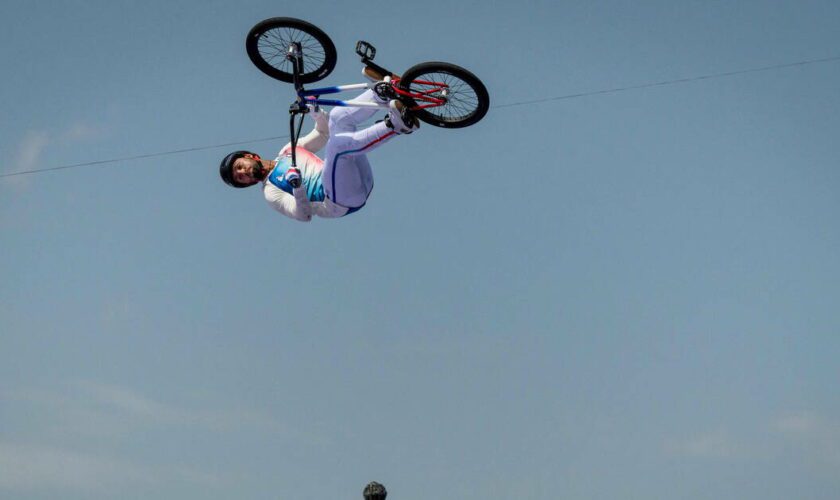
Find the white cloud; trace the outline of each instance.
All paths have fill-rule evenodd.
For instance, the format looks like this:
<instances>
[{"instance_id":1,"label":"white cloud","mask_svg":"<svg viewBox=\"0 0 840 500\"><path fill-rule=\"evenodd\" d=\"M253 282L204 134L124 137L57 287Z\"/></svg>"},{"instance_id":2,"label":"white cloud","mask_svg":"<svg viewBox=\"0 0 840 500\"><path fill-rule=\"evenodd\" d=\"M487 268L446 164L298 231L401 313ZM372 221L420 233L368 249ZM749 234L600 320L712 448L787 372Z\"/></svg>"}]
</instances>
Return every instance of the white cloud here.
<instances>
[{"instance_id":1,"label":"white cloud","mask_svg":"<svg viewBox=\"0 0 840 500\"><path fill-rule=\"evenodd\" d=\"M770 457L780 457L809 465L818 473L835 474L840 465L840 420L810 411L799 411L764 420L764 424L742 429L737 434L722 430L695 434L685 438L673 439L666 442L663 447L664 451L672 456L727 460L760 460Z\"/></svg>"},{"instance_id":2,"label":"white cloud","mask_svg":"<svg viewBox=\"0 0 840 500\"><path fill-rule=\"evenodd\" d=\"M834 432L838 431L836 422L834 424L812 412L797 412L778 418L771 423L771 428L778 432L788 435L827 437Z\"/></svg>"},{"instance_id":3,"label":"white cloud","mask_svg":"<svg viewBox=\"0 0 840 500\"><path fill-rule=\"evenodd\" d=\"M117 484L150 484L156 482L158 477L153 471L138 465L111 457L103 457L45 446L0 443L0 487L7 489L52 489L57 488L96 489Z\"/></svg>"},{"instance_id":4,"label":"white cloud","mask_svg":"<svg viewBox=\"0 0 840 500\"><path fill-rule=\"evenodd\" d=\"M44 152L56 144L65 145L92 140L103 136L102 130L88 124L77 122L54 134L39 130L31 130L25 133L10 164L4 162L3 173L13 173L34 170L44 166ZM28 185L27 175L9 177L5 181L19 187Z\"/></svg>"},{"instance_id":5,"label":"white cloud","mask_svg":"<svg viewBox=\"0 0 840 500\"><path fill-rule=\"evenodd\" d=\"M810 411L800 411L780 417L771 422L770 427L772 431L800 449L809 457L813 458L832 468L840 468L840 420L833 419Z\"/></svg>"},{"instance_id":6,"label":"white cloud","mask_svg":"<svg viewBox=\"0 0 840 500\"><path fill-rule=\"evenodd\" d=\"M85 380L46 389L10 387L0 387L0 404L4 409L4 436L15 436L15 442L0 441L0 491L38 491L64 489L104 492L115 486L164 486L173 482L216 486L231 480L206 471L162 460L151 463L132 457L132 447L137 435L148 436L151 431L160 431L167 435L188 433L192 435L243 432L256 432L262 435L279 435L297 439L304 436L292 433L274 417L249 409L232 410L192 409L161 402L123 387Z\"/></svg>"},{"instance_id":7,"label":"white cloud","mask_svg":"<svg viewBox=\"0 0 840 500\"><path fill-rule=\"evenodd\" d=\"M85 123L77 122L60 133L59 140L64 143L87 141L102 137L103 133L101 129L97 128Z\"/></svg>"},{"instance_id":8,"label":"white cloud","mask_svg":"<svg viewBox=\"0 0 840 500\"><path fill-rule=\"evenodd\" d=\"M189 468L148 466L107 455L87 453L73 450L49 446L0 442L0 489L11 490L45 490L64 489L87 490L104 490L111 487L167 485L175 481L214 486L222 483L219 477Z\"/></svg>"},{"instance_id":9,"label":"white cloud","mask_svg":"<svg viewBox=\"0 0 840 500\"><path fill-rule=\"evenodd\" d=\"M158 401L123 387L86 380L74 381L63 391L28 390L0 391L0 402L5 400L47 409L44 414L53 415L49 426L53 431L63 434L73 433L89 437L107 438L130 434L142 428L158 427L162 428L179 427L216 432L244 432L251 431L294 439L303 439L309 442L323 442L320 438L294 430L273 416L253 409L228 404L222 409L188 408Z\"/></svg>"},{"instance_id":10,"label":"white cloud","mask_svg":"<svg viewBox=\"0 0 840 500\"><path fill-rule=\"evenodd\" d=\"M667 442L665 448L669 453L680 456L703 458L733 458L739 455L740 449L733 439L724 432L712 432L708 433L698 434L685 439Z\"/></svg>"},{"instance_id":11,"label":"white cloud","mask_svg":"<svg viewBox=\"0 0 840 500\"><path fill-rule=\"evenodd\" d=\"M88 381L79 381L75 385L91 395L102 405L113 410L122 415L132 417L138 421L152 424L186 426L195 427L213 431L230 431L253 430L289 435L293 434L287 427L274 418L262 413L247 408L225 408L224 410L188 409L156 401L125 388Z\"/></svg>"},{"instance_id":12,"label":"white cloud","mask_svg":"<svg viewBox=\"0 0 840 500\"><path fill-rule=\"evenodd\" d=\"M17 171L30 170L38 166L42 154L50 142L48 133L41 131L30 131L25 136L19 148L15 163L13 167L13 171Z\"/></svg>"},{"instance_id":13,"label":"white cloud","mask_svg":"<svg viewBox=\"0 0 840 500\"><path fill-rule=\"evenodd\" d=\"M46 132L33 130L26 133L17 150L16 154L12 157L11 162L3 162L3 173L8 174L36 169L39 166L43 153L50 143L50 137ZM29 185L28 175L21 175L8 177L3 179L3 184L20 189Z\"/></svg>"},{"instance_id":14,"label":"white cloud","mask_svg":"<svg viewBox=\"0 0 840 500\"><path fill-rule=\"evenodd\" d=\"M136 321L137 317L137 311L134 306L134 302L127 298L123 297L111 297L107 302L103 304L100 316L100 321L104 328L115 329L122 325Z\"/></svg>"},{"instance_id":15,"label":"white cloud","mask_svg":"<svg viewBox=\"0 0 840 500\"><path fill-rule=\"evenodd\" d=\"M155 422L176 422L182 419L182 412L174 408L142 396L132 391L115 386L87 381L78 381L75 385L99 402L119 412L145 420Z\"/></svg>"}]
</instances>

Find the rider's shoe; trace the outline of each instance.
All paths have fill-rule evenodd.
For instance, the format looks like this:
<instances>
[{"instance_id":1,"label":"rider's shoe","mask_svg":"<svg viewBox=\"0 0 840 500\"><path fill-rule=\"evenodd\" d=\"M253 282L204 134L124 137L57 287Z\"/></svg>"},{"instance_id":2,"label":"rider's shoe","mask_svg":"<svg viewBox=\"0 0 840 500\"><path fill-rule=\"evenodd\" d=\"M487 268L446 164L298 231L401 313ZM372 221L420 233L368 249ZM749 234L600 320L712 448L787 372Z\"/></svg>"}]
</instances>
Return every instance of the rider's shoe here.
<instances>
[{"instance_id":1,"label":"rider's shoe","mask_svg":"<svg viewBox=\"0 0 840 500\"><path fill-rule=\"evenodd\" d=\"M364 66L362 70L362 74L368 79L374 82L380 81L384 80L384 75L380 74L379 72L368 66Z\"/></svg>"},{"instance_id":2,"label":"rider's shoe","mask_svg":"<svg viewBox=\"0 0 840 500\"><path fill-rule=\"evenodd\" d=\"M404 104L394 99L389 102L389 113L385 120L386 126L398 134L409 134L420 128L420 122Z\"/></svg>"}]
</instances>

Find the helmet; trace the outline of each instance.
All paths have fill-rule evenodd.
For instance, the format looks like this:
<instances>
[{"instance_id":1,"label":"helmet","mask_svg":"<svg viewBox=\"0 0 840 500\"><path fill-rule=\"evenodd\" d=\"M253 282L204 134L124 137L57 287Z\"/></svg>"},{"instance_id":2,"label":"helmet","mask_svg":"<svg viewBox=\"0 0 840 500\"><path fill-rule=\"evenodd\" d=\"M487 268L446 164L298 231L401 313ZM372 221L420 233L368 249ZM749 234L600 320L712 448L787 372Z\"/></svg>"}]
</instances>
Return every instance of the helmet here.
<instances>
[{"instance_id":1,"label":"helmet","mask_svg":"<svg viewBox=\"0 0 840 500\"><path fill-rule=\"evenodd\" d=\"M385 500L387 496L387 491L383 484L374 481L367 484L363 491L363 495L366 500Z\"/></svg>"},{"instance_id":2,"label":"helmet","mask_svg":"<svg viewBox=\"0 0 840 500\"><path fill-rule=\"evenodd\" d=\"M236 181L233 177L233 163L239 158L247 157L260 161L261 159L258 154L243 150L239 150L229 154L221 161L220 168L220 176L225 183L233 187L240 188L247 187L254 184L242 184Z\"/></svg>"}]
</instances>

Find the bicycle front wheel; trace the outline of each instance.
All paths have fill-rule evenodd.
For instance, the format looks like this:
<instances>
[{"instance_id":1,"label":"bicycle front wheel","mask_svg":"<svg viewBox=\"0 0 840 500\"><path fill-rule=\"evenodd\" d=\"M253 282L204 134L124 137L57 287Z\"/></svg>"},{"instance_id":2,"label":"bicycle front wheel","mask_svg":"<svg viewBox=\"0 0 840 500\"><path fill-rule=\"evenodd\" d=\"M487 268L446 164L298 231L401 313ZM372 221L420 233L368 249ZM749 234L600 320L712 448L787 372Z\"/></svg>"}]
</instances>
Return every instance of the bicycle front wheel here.
<instances>
[{"instance_id":1,"label":"bicycle front wheel","mask_svg":"<svg viewBox=\"0 0 840 500\"><path fill-rule=\"evenodd\" d=\"M301 45L303 56L303 72L299 77L300 83L311 83L322 79L329 75L335 67L337 59L336 48L327 34L312 24L302 20L286 17L277 17L264 20L254 26L250 31L246 39L246 52L255 66L270 77L289 83L293 83L293 63L286 58L290 45L295 42Z\"/></svg>"},{"instance_id":2,"label":"bicycle front wheel","mask_svg":"<svg viewBox=\"0 0 840 500\"><path fill-rule=\"evenodd\" d=\"M438 127L451 128L462 128L475 124L483 118L489 109L489 95L485 86L474 74L459 66L444 62L426 62L411 67L403 74L398 87L410 95L401 97L413 110L415 116L422 121Z\"/></svg>"}]
</instances>

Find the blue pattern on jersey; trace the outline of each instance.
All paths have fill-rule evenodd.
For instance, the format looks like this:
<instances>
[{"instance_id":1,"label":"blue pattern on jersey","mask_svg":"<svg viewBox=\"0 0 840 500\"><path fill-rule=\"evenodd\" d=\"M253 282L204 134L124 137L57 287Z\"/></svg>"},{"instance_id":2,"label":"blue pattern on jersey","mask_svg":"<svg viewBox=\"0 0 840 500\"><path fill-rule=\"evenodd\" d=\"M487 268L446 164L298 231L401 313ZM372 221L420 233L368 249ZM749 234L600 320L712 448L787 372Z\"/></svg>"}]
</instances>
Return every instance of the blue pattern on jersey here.
<instances>
[{"instance_id":1,"label":"blue pattern on jersey","mask_svg":"<svg viewBox=\"0 0 840 500\"><path fill-rule=\"evenodd\" d=\"M320 170L314 174L308 169L301 169L302 183L306 187L308 199L313 202L323 202L325 198L324 189L322 181L322 171ZM286 193L293 194L292 187L284 178L286 172L291 165L291 156L285 156L277 159L277 163L268 178L269 182Z\"/></svg>"}]
</instances>

